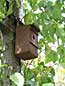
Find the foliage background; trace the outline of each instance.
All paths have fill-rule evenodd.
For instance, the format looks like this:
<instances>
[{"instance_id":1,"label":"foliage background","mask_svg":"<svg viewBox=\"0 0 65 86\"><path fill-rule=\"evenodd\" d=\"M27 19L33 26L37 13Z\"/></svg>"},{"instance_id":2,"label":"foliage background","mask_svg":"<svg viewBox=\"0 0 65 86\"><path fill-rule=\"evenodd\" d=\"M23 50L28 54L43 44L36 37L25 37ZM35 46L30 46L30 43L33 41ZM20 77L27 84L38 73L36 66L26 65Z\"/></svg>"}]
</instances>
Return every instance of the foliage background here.
<instances>
[{"instance_id":1,"label":"foliage background","mask_svg":"<svg viewBox=\"0 0 65 86\"><path fill-rule=\"evenodd\" d=\"M48 83L48 85L47 86L53 86L52 84L55 84L53 77L54 77L56 72L54 72L55 68L54 69L55 65L57 65L59 69L60 65L63 68L65 68L65 39L65 0L56 0L54 3L53 0L24 0L23 5L23 12L24 10L23 15L22 22L27 25L30 24L34 23L36 25L40 28L39 39L39 43L38 41L39 47L39 54L38 59L30 61L25 61L27 62L22 61L22 65L23 65L21 69L22 71L22 75L24 76L25 86L30 86L28 85L35 86L45 86L47 85L44 85L44 83ZM8 0L9 2L9 8L7 12L6 9L5 0L0 0L0 22L3 22L3 19L7 18L5 17L12 14L13 12L13 0ZM19 0L16 0L17 6L19 8L20 8L19 4ZM46 66L47 62L48 63L51 62L54 64L52 65ZM14 83L18 85L19 86L21 86L15 82L17 80L13 80L11 76L10 79L14 81ZM0 50L2 50L2 43L0 40ZM1 74L0 79L2 79L4 77L2 73L3 72L0 72ZM2 57L2 52L0 52L0 57ZM1 64L0 70L2 66L3 68L3 64ZM32 69L30 69L30 66L32 66ZM60 81L59 83L60 83L64 81ZM64 69L60 69L63 70L64 72ZM6 66L5 64L4 66ZM49 85L50 84L52 85Z\"/></svg>"}]
</instances>

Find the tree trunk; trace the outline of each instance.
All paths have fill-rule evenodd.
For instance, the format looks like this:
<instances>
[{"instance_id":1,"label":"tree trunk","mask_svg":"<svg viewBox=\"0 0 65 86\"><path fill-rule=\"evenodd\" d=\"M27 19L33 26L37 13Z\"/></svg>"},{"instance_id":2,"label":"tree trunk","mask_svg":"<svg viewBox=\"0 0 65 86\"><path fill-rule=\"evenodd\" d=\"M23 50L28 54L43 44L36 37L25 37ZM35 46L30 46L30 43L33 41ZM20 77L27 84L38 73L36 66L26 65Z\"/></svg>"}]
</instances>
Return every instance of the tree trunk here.
<instances>
[{"instance_id":1,"label":"tree trunk","mask_svg":"<svg viewBox=\"0 0 65 86\"><path fill-rule=\"evenodd\" d=\"M4 79L2 81L2 86L11 86L11 83L10 78L9 78L12 73L16 72L20 72L21 67L20 62L20 60L16 57L15 56L15 42L14 38L15 36L13 31L15 31L16 27L15 23L13 22L15 22L14 18L11 17L11 18L8 19L8 17L6 20L4 24L6 24L1 26L4 28L1 28L3 39L3 53L2 62L3 64L7 64L7 67L5 67L2 69L3 73L4 75L5 73ZM13 20L12 21L12 19L13 19Z\"/></svg>"},{"instance_id":2,"label":"tree trunk","mask_svg":"<svg viewBox=\"0 0 65 86\"><path fill-rule=\"evenodd\" d=\"M13 0L12 4L13 2L13 12L14 16L12 15L11 15L7 17L6 18L3 22L4 23L0 24L0 29L2 33L3 41L3 53L2 62L3 64L7 64L7 67L4 67L2 70L3 74L5 75L3 80L2 81L2 86L11 86L10 75L14 73L15 72L21 72L21 65L20 58L19 60L16 56L15 58L15 39L16 35L15 37L16 31L15 33L16 29L16 18L18 21L19 17L19 8L17 8L17 5L15 0ZM21 2L21 0L20 0L20 4Z\"/></svg>"}]
</instances>

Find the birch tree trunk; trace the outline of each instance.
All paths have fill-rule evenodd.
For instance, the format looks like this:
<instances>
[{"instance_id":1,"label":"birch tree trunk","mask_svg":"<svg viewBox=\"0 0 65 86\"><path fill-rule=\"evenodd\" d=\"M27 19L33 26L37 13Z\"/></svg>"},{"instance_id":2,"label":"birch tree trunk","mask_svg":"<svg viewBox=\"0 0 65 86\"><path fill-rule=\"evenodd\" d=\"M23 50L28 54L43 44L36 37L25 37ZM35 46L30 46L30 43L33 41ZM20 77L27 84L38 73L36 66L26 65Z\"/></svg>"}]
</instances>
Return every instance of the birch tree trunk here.
<instances>
[{"instance_id":1,"label":"birch tree trunk","mask_svg":"<svg viewBox=\"0 0 65 86\"><path fill-rule=\"evenodd\" d=\"M15 72L20 72L21 67L20 63L21 65L20 61L21 60L16 57L15 56L15 39L14 41L15 37L14 33L16 30L16 25L15 21L16 23L14 16L9 16L11 17L7 17L4 21L2 25L0 23L0 29L2 33L3 43L3 53L2 62L3 64L7 64L7 67L4 67L2 70L3 74L5 75L3 80L2 81L2 86L11 86L10 75L14 73ZM16 11L15 9L17 8L14 8L14 11ZM14 12L16 13L18 12Z\"/></svg>"}]
</instances>

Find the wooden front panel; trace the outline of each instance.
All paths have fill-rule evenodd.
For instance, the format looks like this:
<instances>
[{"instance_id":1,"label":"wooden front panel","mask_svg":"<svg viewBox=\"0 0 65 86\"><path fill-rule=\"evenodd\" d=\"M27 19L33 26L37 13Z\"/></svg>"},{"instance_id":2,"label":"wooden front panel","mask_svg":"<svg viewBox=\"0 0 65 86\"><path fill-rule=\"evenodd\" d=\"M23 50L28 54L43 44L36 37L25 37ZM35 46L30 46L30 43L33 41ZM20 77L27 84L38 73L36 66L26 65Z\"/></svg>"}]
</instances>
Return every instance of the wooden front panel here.
<instances>
[{"instance_id":1,"label":"wooden front panel","mask_svg":"<svg viewBox=\"0 0 65 86\"><path fill-rule=\"evenodd\" d=\"M38 48L34 45L31 43L30 44L30 52L35 56L32 58L36 58L38 55Z\"/></svg>"},{"instance_id":2,"label":"wooden front panel","mask_svg":"<svg viewBox=\"0 0 65 86\"><path fill-rule=\"evenodd\" d=\"M31 30L30 31L30 43L31 43L36 47L38 48L38 35L34 32Z\"/></svg>"}]
</instances>

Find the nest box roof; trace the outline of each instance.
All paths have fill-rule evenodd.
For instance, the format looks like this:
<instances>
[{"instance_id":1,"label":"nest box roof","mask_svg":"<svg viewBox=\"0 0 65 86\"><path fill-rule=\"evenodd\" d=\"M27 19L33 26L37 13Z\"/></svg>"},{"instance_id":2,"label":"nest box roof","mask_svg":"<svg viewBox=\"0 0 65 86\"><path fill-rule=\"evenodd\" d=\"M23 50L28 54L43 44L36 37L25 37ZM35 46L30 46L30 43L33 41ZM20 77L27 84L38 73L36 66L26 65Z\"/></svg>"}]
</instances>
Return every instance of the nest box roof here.
<instances>
[{"instance_id":1,"label":"nest box roof","mask_svg":"<svg viewBox=\"0 0 65 86\"><path fill-rule=\"evenodd\" d=\"M35 30L38 32L40 32L40 30L36 25L32 24L30 26Z\"/></svg>"}]
</instances>

